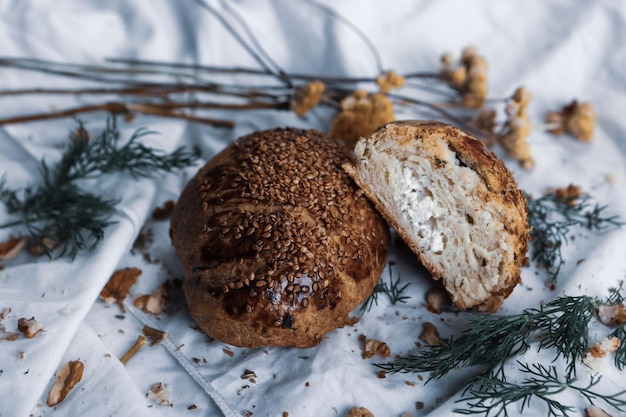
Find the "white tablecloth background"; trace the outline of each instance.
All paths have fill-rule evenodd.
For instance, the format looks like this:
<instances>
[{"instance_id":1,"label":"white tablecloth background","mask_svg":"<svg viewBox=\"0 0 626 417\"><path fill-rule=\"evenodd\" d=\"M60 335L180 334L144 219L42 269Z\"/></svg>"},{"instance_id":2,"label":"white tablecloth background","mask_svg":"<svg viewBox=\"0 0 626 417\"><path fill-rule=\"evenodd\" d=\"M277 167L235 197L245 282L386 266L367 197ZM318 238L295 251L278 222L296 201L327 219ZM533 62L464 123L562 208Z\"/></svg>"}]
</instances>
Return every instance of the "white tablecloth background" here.
<instances>
[{"instance_id":1,"label":"white tablecloth background","mask_svg":"<svg viewBox=\"0 0 626 417\"><path fill-rule=\"evenodd\" d=\"M168 223L151 221L150 212L168 199L174 199L198 166L179 174L137 181L118 174L90 184L96 191L121 197L115 225L108 228L103 243L92 253L53 261L21 255L0 270L0 310L12 308L4 323L7 329L15 328L18 317L35 317L46 329L33 339L0 342L0 416L124 416L245 415L247 411L259 416L344 416L352 406L365 406L377 416L423 415L446 416L452 411L469 373L464 370L426 385L414 373L377 377L376 359L361 359L359 334L388 342L393 356L412 352L424 322L433 322L444 337L458 333L465 325L465 314L433 315L423 307L425 293L433 284L410 252L396 241L390 255L394 276L400 274L411 298L407 304L390 305L384 298L354 326L333 331L318 347L307 349L240 349L212 340L195 330L179 291L166 312L155 318L131 307L135 296L150 293L167 279L181 279L180 267L167 236ZM512 160L505 159L523 189L536 194L574 182L589 192L613 214L626 215L626 119L626 5L621 1L537 2L396 0L392 2L345 0L327 3L368 34L380 53L385 68L402 72L438 70L440 54L474 44L489 61L490 97L505 97L522 84L533 92L531 116L536 122L530 141L537 167L530 171L521 170ZM0 55L97 64L114 57L229 66L255 66L254 62L211 15L192 1L0 0ZM377 76L374 57L357 36L336 20L300 1L238 0L230 3L244 17L265 49L288 72L360 76ZM550 291L534 267L524 268L523 283L504 304L501 313L516 312L562 295L607 295L607 289L626 277L626 228L601 236L578 232L564 253L567 261L555 291ZM316 110L302 119L288 112L260 111L226 115L237 122L235 129L221 129L144 116L119 124L126 138L140 126L160 133L144 138L151 146L170 151L181 145L198 146L205 161L238 136L254 130L287 125L328 129L330 113ZM41 157L53 162L75 122L65 120L0 127L0 173L11 186L23 186L38 179L36 168ZM575 98L595 104L598 118L595 140L591 145L548 135L539 126L547 111L556 110ZM98 300L98 294L114 270L134 266L144 271L126 300L128 313ZM56 370L68 361L78 359L86 365L83 379L65 401L53 409L44 404ZM44 111L82 103L85 98L28 96L0 99L0 117ZM77 81L30 72L0 69L0 90L32 86L77 86ZM125 367L117 360L134 342L145 322L168 332L169 340L143 349ZM148 251L156 264L129 250L142 228L153 230L154 240ZM611 392L623 387L624 375L608 364L602 368L602 391ZM161 406L145 398L150 386L158 381L167 386L172 406ZM580 415L587 404L582 398L565 394L559 398L576 407L573 415ZM106 116L85 117L89 131L97 132ZM550 355L530 350L525 360L550 361ZM546 415L537 401L523 415ZM254 382L240 378L247 369L257 374ZM590 336L600 339L609 332L598 327ZM5 240L11 231L0 229L0 240ZM0 224L10 218L1 207ZM399 119L420 116L401 112Z\"/></svg>"}]
</instances>

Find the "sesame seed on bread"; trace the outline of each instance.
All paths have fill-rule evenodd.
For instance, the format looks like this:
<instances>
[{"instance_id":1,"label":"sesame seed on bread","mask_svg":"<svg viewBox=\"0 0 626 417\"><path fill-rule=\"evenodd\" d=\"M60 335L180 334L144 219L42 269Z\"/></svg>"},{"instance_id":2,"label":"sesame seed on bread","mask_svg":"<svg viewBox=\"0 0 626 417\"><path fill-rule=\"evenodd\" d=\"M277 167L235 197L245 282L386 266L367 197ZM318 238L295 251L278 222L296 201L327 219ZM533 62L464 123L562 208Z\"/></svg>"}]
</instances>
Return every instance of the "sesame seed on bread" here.
<instances>
[{"instance_id":1,"label":"sesame seed on bread","mask_svg":"<svg viewBox=\"0 0 626 417\"><path fill-rule=\"evenodd\" d=\"M384 269L389 245L389 230L383 219L342 168L350 159L340 146L318 131L287 128L252 133L237 140L208 162L191 180L182 193L172 213L170 236L181 261L185 278L183 287L191 314L201 329L213 338L238 346L285 346L308 347L318 344L326 333L351 321L348 314L371 294Z\"/></svg>"}]
</instances>

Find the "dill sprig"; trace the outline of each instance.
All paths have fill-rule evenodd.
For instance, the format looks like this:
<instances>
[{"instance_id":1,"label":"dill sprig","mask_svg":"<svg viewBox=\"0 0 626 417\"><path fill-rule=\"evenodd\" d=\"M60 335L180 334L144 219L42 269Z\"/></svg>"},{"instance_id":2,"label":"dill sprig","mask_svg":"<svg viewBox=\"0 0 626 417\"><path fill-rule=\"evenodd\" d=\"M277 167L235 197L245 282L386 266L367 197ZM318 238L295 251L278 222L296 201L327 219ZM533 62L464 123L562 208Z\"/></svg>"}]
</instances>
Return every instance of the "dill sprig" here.
<instances>
[{"instance_id":1,"label":"dill sprig","mask_svg":"<svg viewBox=\"0 0 626 417\"><path fill-rule=\"evenodd\" d=\"M541 364L526 364L518 361L521 372L528 376L520 382L509 382L499 374L489 373L482 374L475 378L465 391L462 398L456 402L465 402L470 408L454 409L457 414L480 414L498 416L509 416L507 407L520 403L520 411L523 412L525 408L530 407L531 400L535 399L544 403L548 409L548 416L560 417L569 415L573 407L562 404L552 397L566 390L573 390L585 397L593 405L595 400L602 400L616 409L622 411L626 405L626 391L621 391L611 395L605 395L593 390L600 380L599 376L591 375L588 385L576 385L577 379L571 378L561 379L555 366L545 366Z\"/></svg>"},{"instance_id":2,"label":"dill sprig","mask_svg":"<svg viewBox=\"0 0 626 417\"><path fill-rule=\"evenodd\" d=\"M568 375L575 375L575 363L586 355L588 344L587 337L588 325L594 313L595 299L587 296L571 297L559 297L539 309L529 308L518 314L499 316L479 314L470 315L469 326L458 339L452 337L442 340L441 344L415 354L397 358L392 362L376 365L387 373L429 372L428 381L441 378L455 368L482 365L487 366L489 371L501 368L507 358L525 351L529 348L528 339L537 332L541 337L538 350L555 348L557 352L555 359L563 355L568 361Z\"/></svg>"},{"instance_id":3,"label":"dill sprig","mask_svg":"<svg viewBox=\"0 0 626 417\"><path fill-rule=\"evenodd\" d=\"M527 196L528 222L531 227L531 259L539 265L545 267L551 282L555 283L562 267L565 262L562 255L562 247L568 243L568 237L572 228L578 227L593 231L604 231L614 227L619 227L625 223L618 221L619 215L604 216L604 211L607 207L591 203L591 196L587 194L566 197L560 196L555 192L549 192L538 198Z\"/></svg>"},{"instance_id":4,"label":"dill sprig","mask_svg":"<svg viewBox=\"0 0 626 417\"><path fill-rule=\"evenodd\" d=\"M368 298L361 307L361 312L366 312L370 311L373 305L378 305L378 297L380 293L386 294L392 306L399 302L402 303L406 303L410 296L404 295L403 294L406 289L410 284L408 282L400 287L401 277L400 273L395 280L390 266L389 271L388 282L385 282L382 277L374 289L372 294Z\"/></svg>"},{"instance_id":5,"label":"dill sprig","mask_svg":"<svg viewBox=\"0 0 626 417\"><path fill-rule=\"evenodd\" d=\"M91 138L81 121L72 135L59 161L53 166L42 160L39 170L42 178L39 185L29 185L21 189L9 189L4 178L0 182L0 200L6 207L8 213L16 216L15 220L0 225L0 228L24 226L34 243L50 258L54 249L58 249L57 256L70 255L73 259L83 249L93 250L104 236L104 228L116 222L111 220L118 199L102 197L80 186L80 181L90 179L117 172L130 174L134 178L153 177L162 172L169 172L192 165L198 156L180 148L169 154L146 146L138 140L152 132L142 129L137 130L124 145L118 146L120 134L114 118L110 118L101 134Z\"/></svg>"}]
</instances>

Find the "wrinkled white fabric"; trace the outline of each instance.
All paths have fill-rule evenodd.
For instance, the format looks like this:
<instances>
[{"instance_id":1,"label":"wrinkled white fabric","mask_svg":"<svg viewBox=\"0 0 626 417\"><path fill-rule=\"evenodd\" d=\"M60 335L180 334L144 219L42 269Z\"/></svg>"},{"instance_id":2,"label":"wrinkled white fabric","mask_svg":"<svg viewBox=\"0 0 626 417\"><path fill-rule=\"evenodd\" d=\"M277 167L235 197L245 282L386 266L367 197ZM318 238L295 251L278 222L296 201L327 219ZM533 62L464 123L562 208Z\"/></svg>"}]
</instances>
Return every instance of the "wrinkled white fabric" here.
<instances>
[{"instance_id":1,"label":"wrinkled white fabric","mask_svg":"<svg viewBox=\"0 0 626 417\"><path fill-rule=\"evenodd\" d=\"M356 325L331 332L318 347L307 349L241 349L213 341L196 330L178 288L167 310L155 318L132 307L133 298L154 291L164 280L181 280L181 269L168 237L168 222L151 220L151 210L178 195L198 166L177 174L136 181L120 174L89 183L94 191L120 198L114 225L107 229L105 239L94 252L52 261L23 254L0 270L0 311L12 309L2 324L11 331L20 317L35 317L46 329L34 338L0 342L0 416L179 416L183 415L344 416L352 406L366 407L377 416L446 416L464 403L456 403L472 371L464 369L425 385L426 374L392 374L379 379L375 365L381 358L362 359L360 334L387 342L393 356L414 353L423 322L433 322L443 337L460 334L466 323L466 313L436 315L424 309L424 296L433 283L408 249L395 240L383 278L401 276L410 298L406 304L391 305L385 297L362 317ZM503 155L523 190L538 195L548 188L579 184L612 214L626 215L626 122L622 116L626 105L626 9L621 2L530 2L405 0L392 2L346 0L326 3L366 33L380 53L383 68L401 73L438 71L440 54L474 44L488 60L490 97L509 97L518 86L525 85L534 95L529 111L534 125L529 141L537 166L528 172ZM256 63L212 16L194 1L0 0L0 55L99 65L109 57L211 65L255 67ZM287 72L347 76L375 76L379 74L375 57L354 31L304 2L280 0L240 0L227 3L242 15L267 53ZM523 269L523 282L503 305L501 313L515 313L562 295L603 295L626 276L626 227L601 235L577 231L564 251L565 264L555 290L545 287L545 276L533 266ZM131 122L118 121L125 139L141 126L159 133L143 138L149 145L169 152L182 145L199 148L204 162L237 137L250 131L287 125L328 130L331 113L317 109L302 118L287 112L264 111L220 113L237 123L231 130L138 115ZM54 162L75 121L67 119L0 127L0 174L13 188L37 181L39 159ZM593 103L599 119L593 144L550 135L541 128L546 112L557 110L575 98ZM29 95L0 99L0 117L48 111L89 102L85 97ZM126 301L126 314L117 305L105 305L97 296L114 270L135 265L143 272ZM0 90L40 86L73 87L92 84L83 81L0 67ZM84 361L85 375L64 402L51 409L45 402L56 372L69 360ZM145 323L167 332L168 342L142 348L124 367L117 359L133 344ZM624 373L616 370L608 357L599 389L608 394L622 389ZM131 248L142 228L152 230L154 238L148 249L153 264ZM172 405L163 407L145 397L153 383L164 383ZM558 397L582 415L587 400L565 392ZM550 365L551 352L536 352L535 344L521 359ZM92 133L103 127L104 114L83 117ZM532 401L524 416L547 415L540 401ZM610 331L594 326L590 337L600 340ZM405 108L397 113L398 118L425 117ZM514 360L506 367L511 379L519 378ZM0 225L10 219L4 207L0 207ZM7 239L12 230L0 229L0 242ZM216 0L206 0L220 11L225 6ZM256 375L253 379L241 378L249 370ZM514 406L509 415L523 415Z\"/></svg>"}]
</instances>

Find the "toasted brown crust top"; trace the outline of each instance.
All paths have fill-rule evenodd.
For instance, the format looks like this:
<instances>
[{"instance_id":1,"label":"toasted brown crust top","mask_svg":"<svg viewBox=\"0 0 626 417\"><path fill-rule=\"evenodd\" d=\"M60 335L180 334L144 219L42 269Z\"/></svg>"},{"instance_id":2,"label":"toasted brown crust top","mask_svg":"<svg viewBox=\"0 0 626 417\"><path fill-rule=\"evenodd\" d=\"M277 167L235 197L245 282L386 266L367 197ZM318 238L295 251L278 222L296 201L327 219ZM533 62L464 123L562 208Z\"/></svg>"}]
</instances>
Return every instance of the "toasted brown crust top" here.
<instances>
[{"instance_id":1,"label":"toasted brown crust top","mask_svg":"<svg viewBox=\"0 0 626 417\"><path fill-rule=\"evenodd\" d=\"M191 312L201 328L211 336L239 346L262 346L266 345L309 346L319 343L323 334L347 322L349 312L368 297L382 273L388 249L388 231L383 220L340 166L350 159L337 144L328 140L322 132L286 128L254 133L239 139L206 164L190 182L181 195L172 215L171 238L182 262L185 276L185 292Z\"/></svg>"}]
</instances>

